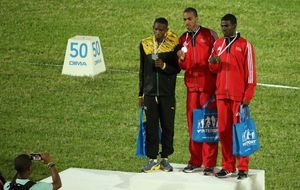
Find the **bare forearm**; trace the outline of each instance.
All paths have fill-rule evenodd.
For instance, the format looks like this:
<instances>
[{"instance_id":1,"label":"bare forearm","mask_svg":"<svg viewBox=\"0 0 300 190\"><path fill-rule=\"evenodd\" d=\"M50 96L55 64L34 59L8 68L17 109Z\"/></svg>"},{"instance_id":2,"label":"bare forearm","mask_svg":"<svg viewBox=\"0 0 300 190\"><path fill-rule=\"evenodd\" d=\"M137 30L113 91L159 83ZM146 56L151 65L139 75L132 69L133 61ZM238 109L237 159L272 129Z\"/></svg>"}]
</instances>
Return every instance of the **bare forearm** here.
<instances>
[{"instance_id":1,"label":"bare forearm","mask_svg":"<svg viewBox=\"0 0 300 190\"><path fill-rule=\"evenodd\" d=\"M49 169L51 170L51 174L53 183L53 190L56 190L60 188L62 184L61 185L61 180L57 170L55 166L53 166Z\"/></svg>"}]
</instances>

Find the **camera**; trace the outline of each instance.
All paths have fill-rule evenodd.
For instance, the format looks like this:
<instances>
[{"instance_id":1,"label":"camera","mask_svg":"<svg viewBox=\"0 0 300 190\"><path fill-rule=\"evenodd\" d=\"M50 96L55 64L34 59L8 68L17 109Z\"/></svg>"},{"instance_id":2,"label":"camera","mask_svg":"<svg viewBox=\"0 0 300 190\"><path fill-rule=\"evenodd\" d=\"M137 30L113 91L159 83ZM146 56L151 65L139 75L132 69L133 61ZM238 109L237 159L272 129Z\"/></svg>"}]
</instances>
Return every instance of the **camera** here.
<instances>
[{"instance_id":1,"label":"camera","mask_svg":"<svg viewBox=\"0 0 300 190\"><path fill-rule=\"evenodd\" d=\"M41 154L37 153L31 153L30 156L31 156L31 160L38 160L36 161L42 160Z\"/></svg>"}]
</instances>

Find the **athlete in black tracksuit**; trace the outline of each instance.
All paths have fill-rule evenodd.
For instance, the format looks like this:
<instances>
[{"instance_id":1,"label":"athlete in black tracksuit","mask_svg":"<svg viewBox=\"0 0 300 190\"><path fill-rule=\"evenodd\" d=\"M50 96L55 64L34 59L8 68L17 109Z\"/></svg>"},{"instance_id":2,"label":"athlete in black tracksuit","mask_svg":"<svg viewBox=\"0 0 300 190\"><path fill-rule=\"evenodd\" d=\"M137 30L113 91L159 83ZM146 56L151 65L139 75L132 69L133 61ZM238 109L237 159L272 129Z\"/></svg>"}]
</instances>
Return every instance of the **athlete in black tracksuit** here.
<instances>
[{"instance_id":1,"label":"athlete in black tracksuit","mask_svg":"<svg viewBox=\"0 0 300 190\"><path fill-rule=\"evenodd\" d=\"M178 50L178 38L176 34L168 30L165 33L160 39L156 32L159 29L154 28L155 35L147 38L143 39L140 45L140 60L139 83L139 92L140 106L144 105L146 116L147 125L146 132L146 154L149 159L157 159L157 155L159 154L159 145L158 128L160 123L162 131L161 141L162 147L161 153L161 158L166 158L174 152L173 143L175 111L175 93L176 77L180 70L177 59L176 50ZM156 54L156 59L152 56Z\"/></svg>"}]
</instances>

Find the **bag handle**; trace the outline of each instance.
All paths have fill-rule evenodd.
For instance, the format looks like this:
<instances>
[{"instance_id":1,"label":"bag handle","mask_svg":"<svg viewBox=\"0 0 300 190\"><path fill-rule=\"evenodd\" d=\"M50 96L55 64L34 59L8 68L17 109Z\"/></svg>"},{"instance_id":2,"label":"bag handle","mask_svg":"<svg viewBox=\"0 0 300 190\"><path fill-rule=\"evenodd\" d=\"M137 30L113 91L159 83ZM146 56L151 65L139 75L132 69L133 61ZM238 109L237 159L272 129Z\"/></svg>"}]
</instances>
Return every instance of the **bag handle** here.
<instances>
[{"instance_id":1,"label":"bag handle","mask_svg":"<svg viewBox=\"0 0 300 190\"><path fill-rule=\"evenodd\" d=\"M211 103L215 101L215 97L213 95L204 105L202 109L206 109L209 103Z\"/></svg>"},{"instance_id":2,"label":"bag handle","mask_svg":"<svg viewBox=\"0 0 300 190\"><path fill-rule=\"evenodd\" d=\"M240 122L243 122L250 118L250 110L249 106L243 107L243 104L241 104L240 107L240 112L239 114L240 118Z\"/></svg>"},{"instance_id":3,"label":"bag handle","mask_svg":"<svg viewBox=\"0 0 300 190\"><path fill-rule=\"evenodd\" d=\"M143 116L144 108L142 105L140 108L140 112L139 121L141 127L143 123Z\"/></svg>"}]
</instances>

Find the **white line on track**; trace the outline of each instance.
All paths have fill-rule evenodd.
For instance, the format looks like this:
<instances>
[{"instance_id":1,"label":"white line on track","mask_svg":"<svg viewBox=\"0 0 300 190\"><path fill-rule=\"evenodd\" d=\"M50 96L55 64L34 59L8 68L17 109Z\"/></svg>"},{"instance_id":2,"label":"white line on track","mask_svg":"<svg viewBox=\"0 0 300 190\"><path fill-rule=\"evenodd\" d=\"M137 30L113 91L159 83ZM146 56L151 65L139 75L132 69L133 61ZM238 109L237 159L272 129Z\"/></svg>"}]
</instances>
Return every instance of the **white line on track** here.
<instances>
[{"instance_id":1,"label":"white line on track","mask_svg":"<svg viewBox=\"0 0 300 190\"><path fill-rule=\"evenodd\" d=\"M275 88L293 89L299 90L300 88L298 87L288 86L284 85L268 84L261 83L257 83L257 85L266 87ZM41 66L48 66L61 67L64 65L48 64L44 64L28 62L17 62L23 64L27 64ZM122 72L131 73L137 73L139 72L135 72L123 69L108 69L108 71ZM178 75L177 78L184 78L184 76L180 75Z\"/></svg>"},{"instance_id":2,"label":"white line on track","mask_svg":"<svg viewBox=\"0 0 300 190\"><path fill-rule=\"evenodd\" d=\"M261 83L257 83L257 85L266 87L277 88L293 89L295 89L299 90L300 88L298 87L288 86L282 85L268 84ZM177 76L177 78L184 78L184 76Z\"/></svg>"}]
</instances>

